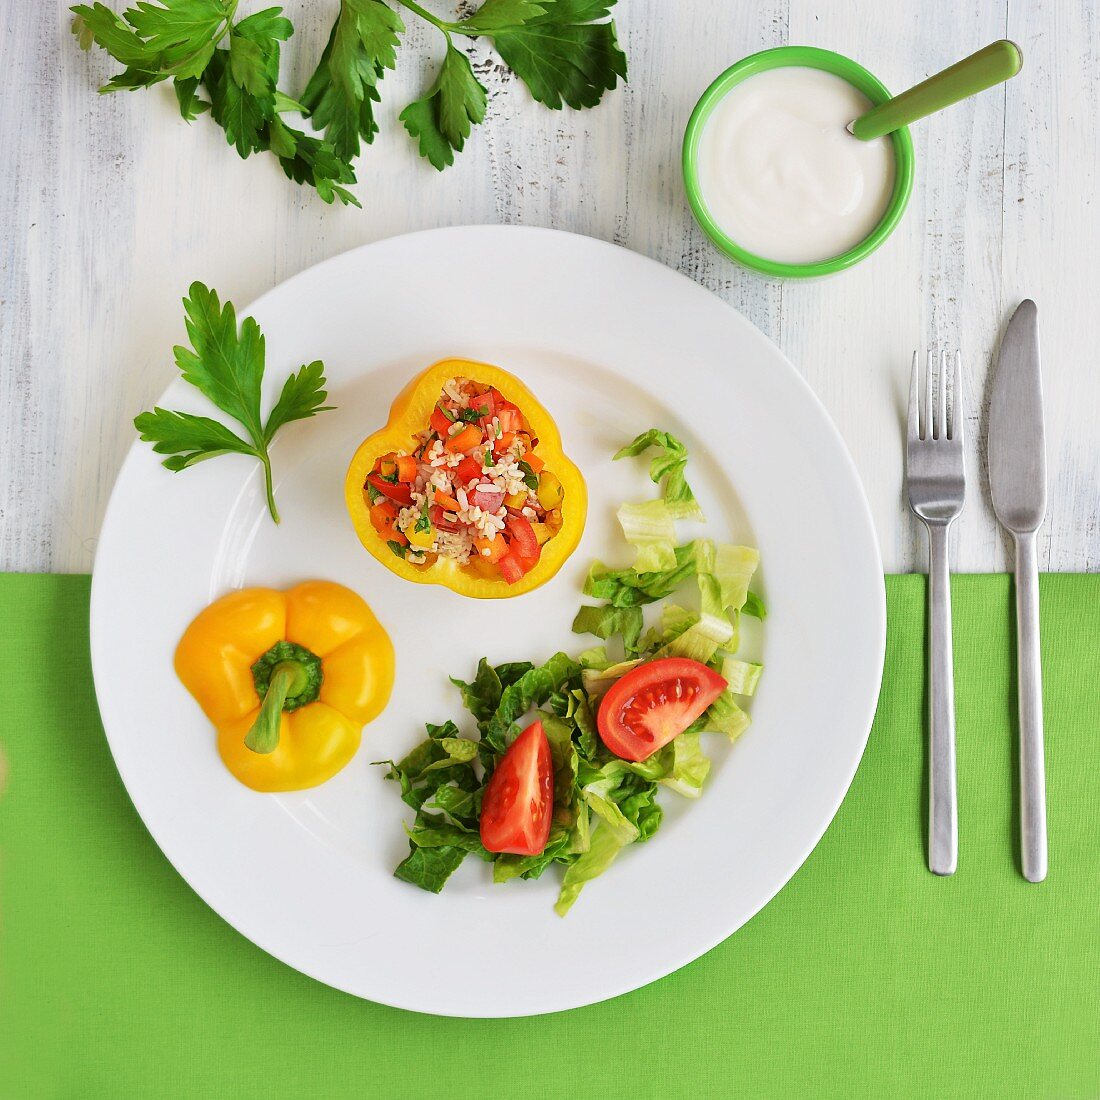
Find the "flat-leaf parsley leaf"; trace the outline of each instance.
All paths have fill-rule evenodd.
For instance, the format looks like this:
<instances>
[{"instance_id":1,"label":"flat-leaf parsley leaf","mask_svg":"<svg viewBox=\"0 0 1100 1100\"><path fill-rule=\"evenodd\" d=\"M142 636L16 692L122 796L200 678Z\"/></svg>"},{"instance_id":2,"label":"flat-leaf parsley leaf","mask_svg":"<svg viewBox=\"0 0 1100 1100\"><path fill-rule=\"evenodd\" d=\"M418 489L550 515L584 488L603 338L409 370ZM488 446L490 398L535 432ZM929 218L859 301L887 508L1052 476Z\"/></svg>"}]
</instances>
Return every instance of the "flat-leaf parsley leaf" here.
<instances>
[{"instance_id":1,"label":"flat-leaf parsley leaf","mask_svg":"<svg viewBox=\"0 0 1100 1100\"><path fill-rule=\"evenodd\" d=\"M398 116L424 156L439 171L450 165L486 112L488 95L467 55L454 44L453 35L490 39L503 59L538 101L553 109L592 107L626 75L627 64L610 17L616 0L486 0L472 15L451 22L438 17L413 0L339 0L337 16L317 66L298 100L277 90L281 43L289 40L294 28L275 6L234 22L239 0L141 0L120 15L101 3L75 5L72 29L82 50L98 45L124 67L100 91L134 90L172 79L181 116L191 123L207 110L242 157L269 150L292 181L313 186L324 201L360 205L345 185L357 182L352 161L379 130L375 112L385 71L394 68L405 24L397 8L403 8L440 30L446 51L431 87ZM311 117L314 135L292 127L279 116L289 112Z\"/></svg>"},{"instance_id":2,"label":"flat-leaf parsley leaf","mask_svg":"<svg viewBox=\"0 0 1100 1100\"><path fill-rule=\"evenodd\" d=\"M239 327L232 302L221 303L217 292L196 281L184 301L187 331L192 347L174 347L175 360L183 378L243 427L247 438L242 438L221 422L202 416L157 407L134 418L141 440L152 443L155 453L171 456L163 460L164 467L177 472L204 460L228 453L250 454L260 461L264 469L267 504L273 520L280 522L274 499L269 445L277 430L289 422L309 418L332 407L323 405L326 395L323 362L314 361L288 377L265 423L261 414L261 389L265 366L265 339L253 318L245 318Z\"/></svg>"}]
</instances>

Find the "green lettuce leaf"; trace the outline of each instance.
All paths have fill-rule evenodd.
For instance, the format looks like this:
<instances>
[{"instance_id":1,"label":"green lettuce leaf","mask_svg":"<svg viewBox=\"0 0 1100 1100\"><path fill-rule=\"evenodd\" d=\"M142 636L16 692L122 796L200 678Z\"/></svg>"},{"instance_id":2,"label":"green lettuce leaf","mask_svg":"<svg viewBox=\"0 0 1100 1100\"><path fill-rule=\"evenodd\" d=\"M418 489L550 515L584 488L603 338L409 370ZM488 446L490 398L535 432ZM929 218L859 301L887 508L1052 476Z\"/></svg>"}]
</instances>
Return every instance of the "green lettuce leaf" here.
<instances>
[{"instance_id":1,"label":"green lettuce leaf","mask_svg":"<svg viewBox=\"0 0 1100 1100\"><path fill-rule=\"evenodd\" d=\"M394 871L394 876L430 892L439 893L451 875L463 861L468 852L462 848L446 846L440 847L421 847L413 846L409 854Z\"/></svg>"},{"instance_id":2,"label":"green lettuce leaf","mask_svg":"<svg viewBox=\"0 0 1100 1100\"><path fill-rule=\"evenodd\" d=\"M732 743L750 726L750 717L735 702L730 692L726 690L706 711L703 718L703 729L712 732L724 733Z\"/></svg>"},{"instance_id":3,"label":"green lettuce leaf","mask_svg":"<svg viewBox=\"0 0 1100 1100\"><path fill-rule=\"evenodd\" d=\"M491 861L494 857L482 845L476 832L456 826L441 819L434 821L439 815L420 815L414 827L405 829L413 848L430 848L455 847L469 854L476 854L486 861Z\"/></svg>"},{"instance_id":4,"label":"green lettuce leaf","mask_svg":"<svg viewBox=\"0 0 1100 1100\"><path fill-rule=\"evenodd\" d=\"M663 496L672 514L677 518L704 519L703 513L684 475L688 456L686 448L681 441L667 432L654 428L637 436L630 444L622 448L613 456L614 460L639 455L652 448L660 452L651 460L649 474L652 481L657 485L664 479Z\"/></svg>"},{"instance_id":5,"label":"green lettuce leaf","mask_svg":"<svg viewBox=\"0 0 1100 1100\"><path fill-rule=\"evenodd\" d=\"M720 646L729 646L732 642L735 632L735 624L727 612L728 605L725 601L725 594L718 578L713 573L701 573L696 577L700 593L700 618L696 628L712 638Z\"/></svg>"},{"instance_id":6,"label":"green lettuce leaf","mask_svg":"<svg viewBox=\"0 0 1100 1100\"><path fill-rule=\"evenodd\" d=\"M584 585L583 594L608 601L615 606L626 606L646 604L668 597L678 586L697 573L697 559L700 549L696 542L705 543L705 539L675 547L675 567L665 571L640 574L635 569L611 570L598 561L591 566Z\"/></svg>"},{"instance_id":7,"label":"green lettuce leaf","mask_svg":"<svg viewBox=\"0 0 1100 1100\"><path fill-rule=\"evenodd\" d=\"M767 619L767 612L763 599L756 593L750 590L747 594L745 602L742 609L743 613L761 620Z\"/></svg>"},{"instance_id":8,"label":"green lettuce leaf","mask_svg":"<svg viewBox=\"0 0 1100 1100\"><path fill-rule=\"evenodd\" d=\"M699 734L694 732L683 732L671 744L673 755L673 762L668 774L658 781L688 798L697 798L702 792L702 787L711 767L711 761L702 750Z\"/></svg>"},{"instance_id":9,"label":"green lettuce leaf","mask_svg":"<svg viewBox=\"0 0 1100 1100\"><path fill-rule=\"evenodd\" d=\"M554 907L557 914L563 918L575 902L585 884L605 872L612 864L624 846L623 835L607 825L600 825L592 833L589 849L568 866L563 877L560 893Z\"/></svg>"},{"instance_id":10,"label":"green lettuce leaf","mask_svg":"<svg viewBox=\"0 0 1100 1100\"><path fill-rule=\"evenodd\" d=\"M603 696L613 683L628 672L642 663L642 659L638 658L618 663L602 669L583 669L581 676L585 692L593 701L597 701Z\"/></svg>"},{"instance_id":11,"label":"green lettuce leaf","mask_svg":"<svg viewBox=\"0 0 1100 1100\"><path fill-rule=\"evenodd\" d=\"M374 762L388 768L386 778L400 784L403 802L418 810L427 802L436 797L440 788L450 785L467 792L477 791L482 786L472 766L469 746L476 743L459 737L457 728L452 721L441 725L427 725L428 738L412 749L400 762L386 761Z\"/></svg>"},{"instance_id":12,"label":"green lettuce leaf","mask_svg":"<svg viewBox=\"0 0 1100 1100\"><path fill-rule=\"evenodd\" d=\"M530 856L522 856L511 854L503 854L497 857L494 863L493 876L494 883L503 883L515 878L538 879L550 865L557 861L563 861L568 857L570 844L570 831L556 823L551 829L546 848L541 854Z\"/></svg>"},{"instance_id":13,"label":"green lettuce leaf","mask_svg":"<svg viewBox=\"0 0 1100 1100\"><path fill-rule=\"evenodd\" d=\"M629 656L634 655L638 650L638 643L643 624L643 614L640 606L616 607L612 605L601 606L583 605L579 610L572 624L573 633L589 633L606 640L617 634L622 634L625 653Z\"/></svg>"},{"instance_id":14,"label":"green lettuce leaf","mask_svg":"<svg viewBox=\"0 0 1100 1100\"><path fill-rule=\"evenodd\" d=\"M479 662L474 680L468 683L452 676L451 683L459 688L465 706L474 718L480 728L491 719L499 704L503 688L499 674L483 657Z\"/></svg>"},{"instance_id":15,"label":"green lettuce leaf","mask_svg":"<svg viewBox=\"0 0 1100 1100\"><path fill-rule=\"evenodd\" d=\"M623 504L618 510L617 515L626 540L637 552L633 569L640 574L674 570L677 564L675 550L676 533L672 513L664 500L659 499L637 504Z\"/></svg>"},{"instance_id":16,"label":"green lettuce leaf","mask_svg":"<svg viewBox=\"0 0 1100 1100\"><path fill-rule=\"evenodd\" d=\"M672 657L681 657L707 665L717 653L720 643L714 636L714 631L707 625L700 621L683 632L670 642L660 648L654 656L657 659Z\"/></svg>"},{"instance_id":17,"label":"green lettuce leaf","mask_svg":"<svg viewBox=\"0 0 1100 1100\"><path fill-rule=\"evenodd\" d=\"M712 571L720 586L723 607L740 610L748 597L748 585L759 563L759 552L753 548L729 544L719 544L715 549L714 565Z\"/></svg>"},{"instance_id":18,"label":"green lettuce leaf","mask_svg":"<svg viewBox=\"0 0 1100 1100\"><path fill-rule=\"evenodd\" d=\"M577 662L585 669L595 669L606 668L612 663L607 655L606 646L597 646L584 651L577 657Z\"/></svg>"},{"instance_id":19,"label":"green lettuce leaf","mask_svg":"<svg viewBox=\"0 0 1100 1100\"><path fill-rule=\"evenodd\" d=\"M545 703L553 692L558 691L564 684L580 675L580 666L571 658L560 652L551 657L545 664L529 669L503 689L496 711L483 727L482 740L492 751L503 752L513 738L513 724L528 711Z\"/></svg>"},{"instance_id":20,"label":"green lettuce leaf","mask_svg":"<svg viewBox=\"0 0 1100 1100\"><path fill-rule=\"evenodd\" d=\"M753 695L762 672L763 665L729 656L723 659L719 672L727 682L729 691L734 694L749 696Z\"/></svg>"}]
</instances>

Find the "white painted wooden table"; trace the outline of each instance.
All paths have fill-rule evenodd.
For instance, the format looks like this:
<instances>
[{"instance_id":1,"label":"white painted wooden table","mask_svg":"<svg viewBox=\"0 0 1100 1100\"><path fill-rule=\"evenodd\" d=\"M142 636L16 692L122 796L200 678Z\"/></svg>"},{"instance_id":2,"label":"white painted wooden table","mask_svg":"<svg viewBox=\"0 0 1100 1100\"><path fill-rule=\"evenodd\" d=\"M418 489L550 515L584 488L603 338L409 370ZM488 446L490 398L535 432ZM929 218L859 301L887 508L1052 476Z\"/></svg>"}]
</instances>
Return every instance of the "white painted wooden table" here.
<instances>
[{"instance_id":1,"label":"white painted wooden table","mask_svg":"<svg viewBox=\"0 0 1100 1100\"><path fill-rule=\"evenodd\" d=\"M901 429L910 358L914 347L960 345L965 355L972 492L958 531L957 568L972 571L1004 569L1004 547L989 506L980 412L987 404L990 363L1002 325L1021 296L1040 304L1047 403L1051 507L1042 535L1042 566L1054 570L1100 570L1100 366L1097 362L1100 150L1100 21L1095 0L889 0L688 0L620 0L617 20L631 79L593 111L554 113L532 104L525 90L479 46L479 73L490 89L489 116L451 170L439 175L417 157L395 116L423 81L439 44L413 18L398 69L383 82L382 135L359 161L363 210L332 208L284 179L271 157L240 161L208 119L185 125L166 86L141 94L95 95L111 63L79 53L58 0L7 0L0 49L0 569L80 572L90 569L103 510L139 411L149 405L175 373L169 348L183 336L180 300L191 279L200 278L241 304L314 262L367 241L436 225L509 222L557 227L614 241L680 269L734 305L781 345L823 400L848 442L872 503L887 570L923 568L923 544L902 499ZM1013 82L916 126L917 182L905 224L867 264L829 281L779 285L739 270L714 250L690 218L682 190L678 159L682 132L695 99L720 70L747 53L790 41L847 52L897 90L1005 35L1021 44L1025 69ZM287 91L299 91L323 44L335 4L287 2L298 33L287 48Z\"/></svg>"}]
</instances>

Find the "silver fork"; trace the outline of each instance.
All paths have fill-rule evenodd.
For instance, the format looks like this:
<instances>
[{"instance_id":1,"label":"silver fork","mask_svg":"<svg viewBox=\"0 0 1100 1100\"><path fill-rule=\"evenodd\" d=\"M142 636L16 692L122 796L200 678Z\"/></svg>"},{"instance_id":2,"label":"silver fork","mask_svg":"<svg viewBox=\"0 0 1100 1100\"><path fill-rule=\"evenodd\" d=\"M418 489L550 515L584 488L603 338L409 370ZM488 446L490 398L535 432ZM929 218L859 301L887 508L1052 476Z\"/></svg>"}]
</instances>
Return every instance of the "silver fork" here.
<instances>
[{"instance_id":1,"label":"silver fork","mask_svg":"<svg viewBox=\"0 0 1100 1100\"><path fill-rule=\"evenodd\" d=\"M929 821L928 864L931 871L942 876L956 871L958 841L953 666L949 558L949 527L962 510L965 493L962 408L960 380L961 353L955 352L950 400L947 393L948 357L943 351L938 358L939 368L936 380L936 356L929 351L924 386L920 385L918 357L914 352L909 404L906 456L906 477L910 507L927 527L929 541L928 602L929 619L928 656L929 696Z\"/></svg>"}]
</instances>

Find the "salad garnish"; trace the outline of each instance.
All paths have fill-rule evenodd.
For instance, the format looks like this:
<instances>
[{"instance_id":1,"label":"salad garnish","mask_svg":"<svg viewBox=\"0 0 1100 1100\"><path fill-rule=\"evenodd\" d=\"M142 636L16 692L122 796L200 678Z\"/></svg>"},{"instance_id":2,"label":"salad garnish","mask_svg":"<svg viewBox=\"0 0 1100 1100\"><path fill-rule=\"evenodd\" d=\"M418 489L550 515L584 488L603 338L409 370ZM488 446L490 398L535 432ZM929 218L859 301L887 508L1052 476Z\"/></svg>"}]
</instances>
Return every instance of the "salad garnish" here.
<instances>
[{"instance_id":1,"label":"salad garnish","mask_svg":"<svg viewBox=\"0 0 1100 1100\"><path fill-rule=\"evenodd\" d=\"M302 367L286 379L277 401L264 422L261 413L261 387L265 369L265 338L254 318L245 318L238 329L233 303L220 304L217 292L196 281L183 301L192 348L174 347L175 362L183 377L244 428L249 439L242 438L219 421L190 413L157 408L136 416L134 423L143 441L152 442L155 453L169 455L161 464L176 473L202 461L230 453L252 455L263 465L267 507L275 523L281 522L275 503L269 446L277 431L287 423L308 418L332 408L323 404L326 398L324 366L320 359Z\"/></svg>"},{"instance_id":2,"label":"salad garnish","mask_svg":"<svg viewBox=\"0 0 1100 1100\"><path fill-rule=\"evenodd\" d=\"M401 111L400 118L422 155L439 171L452 164L472 130L485 116L489 93L477 78L467 53L455 46L454 36L490 39L504 61L538 101L553 109L592 107L626 75L626 61L609 18L615 0L485 0L476 12L458 20L443 20L412 0L340 0L326 47L298 100L279 90L281 47L295 30L278 6L237 19L238 0L142 0L120 14L100 2L74 5L72 28L82 50L97 45L124 67L100 91L138 90L172 79L180 114L190 123L207 111L243 159L264 150L273 153L288 179L313 186L324 202L361 206L347 186L358 182L352 162L379 131L375 110L385 72L394 69L405 25L398 8L414 14L441 33L445 54L429 91ZM293 115L311 120L313 134L292 126L284 119Z\"/></svg>"},{"instance_id":3,"label":"salad garnish","mask_svg":"<svg viewBox=\"0 0 1100 1100\"><path fill-rule=\"evenodd\" d=\"M760 556L754 549L700 539L676 545L674 527L670 548L652 552L652 542L636 548L644 566L660 559L664 567L612 569L594 562L583 591L603 603L582 607L573 624L574 632L592 634L607 643L571 656L561 651L542 664L510 662L493 666L482 658L472 681L453 679L477 728L478 738L463 737L456 722L427 726L428 737L399 762L381 761L416 816L407 830L411 851L395 870L396 877L436 893L470 853L492 864L494 882L538 878L555 862L565 869L555 910L564 917L586 883L604 872L626 846L650 840L663 820L658 792L663 785L688 798L700 797L710 766L700 735L714 731L736 741L750 723L738 700L755 692L762 666L736 656L741 614L764 616L763 600L748 589ZM616 455L616 459L660 447L650 473L664 491L657 503L674 515L698 517L702 513L683 475L688 455L680 440L654 428ZM694 577L699 596L697 609L670 602L669 597ZM642 606L661 603L659 616L647 629ZM638 505L625 505L624 531L629 534Z\"/></svg>"}]
</instances>

